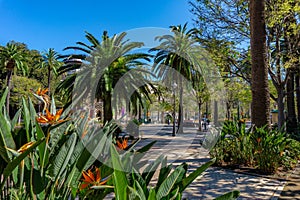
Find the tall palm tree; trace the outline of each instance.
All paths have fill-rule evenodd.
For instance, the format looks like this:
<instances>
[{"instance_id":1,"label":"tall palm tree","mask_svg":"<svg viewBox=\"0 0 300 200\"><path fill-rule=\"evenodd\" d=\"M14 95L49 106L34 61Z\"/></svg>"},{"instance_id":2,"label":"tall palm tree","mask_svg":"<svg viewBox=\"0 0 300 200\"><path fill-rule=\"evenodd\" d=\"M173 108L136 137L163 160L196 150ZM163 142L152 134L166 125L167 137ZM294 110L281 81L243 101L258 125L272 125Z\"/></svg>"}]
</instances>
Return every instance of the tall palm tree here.
<instances>
[{"instance_id":1,"label":"tall palm tree","mask_svg":"<svg viewBox=\"0 0 300 200\"><path fill-rule=\"evenodd\" d=\"M58 74L57 71L63 64L60 60L59 62L60 55L52 48L51 47L48 51L43 54L43 60L41 66L42 68L46 68L47 69L47 73L48 75L47 80L48 94L50 97L51 91L51 86L52 72L56 75Z\"/></svg>"},{"instance_id":2,"label":"tall palm tree","mask_svg":"<svg viewBox=\"0 0 300 200\"><path fill-rule=\"evenodd\" d=\"M77 74L77 76L81 73L81 80L86 80L82 77L97 77L97 73L103 75L94 83L90 83L96 85L95 96L91 97L93 102L95 97L96 98L103 101L104 115L104 123L110 121L113 117L112 96L116 85L121 78L127 73L132 70L131 74L136 79L140 79L136 77L138 76L142 78L140 74L133 70L140 66L144 65L143 60L149 61L149 54L139 53L129 53L132 51L142 46L144 43L136 42L130 42L125 39L126 33L124 32L118 35L115 35L110 38L105 30L102 36L102 41L100 41L91 34L86 32L86 37L90 44L86 44L82 42L77 42L78 46L68 47L64 49L79 50L83 54L71 55L68 60L81 59L83 61L89 70L83 70L78 73L72 75L63 82L58 88L73 88ZM141 98L140 93L146 93L150 92L147 86L147 84L142 87L136 83L136 80L130 81L128 78L126 84L135 87L138 92L134 92L130 98L130 101L137 98ZM71 62L62 68L61 73L64 72L77 69L83 69L80 62ZM126 97L126 87L124 86L123 90L119 91L119 96L122 96L122 92L124 92L123 97Z\"/></svg>"},{"instance_id":3,"label":"tall palm tree","mask_svg":"<svg viewBox=\"0 0 300 200\"><path fill-rule=\"evenodd\" d=\"M25 76L26 72L27 74L28 68L26 64L26 54L24 50L25 49L19 48L17 44L11 43L6 43L8 44L4 47L0 49L0 57L1 67L4 67L6 70L6 85L8 88L8 92L6 102L7 113L9 116L9 105L10 93L12 86L12 77L15 70L21 70Z\"/></svg>"},{"instance_id":4,"label":"tall palm tree","mask_svg":"<svg viewBox=\"0 0 300 200\"><path fill-rule=\"evenodd\" d=\"M252 72L251 70L252 78L252 117L252 123L257 127L262 127L266 125L270 126L270 97L268 83L268 75L267 56L266 39L265 16L265 0L250 0L250 21L251 43L251 50Z\"/></svg>"},{"instance_id":5,"label":"tall palm tree","mask_svg":"<svg viewBox=\"0 0 300 200\"><path fill-rule=\"evenodd\" d=\"M173 35L167 35L159 36L156 38L160 43L160 45L150 50L151 51L156 51L154 62L153 69L156 74L163 79L167 79L178 80L179 84L179 99L179 111L178 128L177 133L183 132L182 128L183 120L182 116L183 110L183 88L182 84L183 80L183 77L189 80L193 79L192 78L192 74L196 67L194 63L196 59L195 51L195 47L198 42L193 38L197 32L196 28L188 30L186 23L184 26L179 25L170 27ZM167 66L174 69L182 75L180 75L173 73Z\"/></svg>"}]
</instances>

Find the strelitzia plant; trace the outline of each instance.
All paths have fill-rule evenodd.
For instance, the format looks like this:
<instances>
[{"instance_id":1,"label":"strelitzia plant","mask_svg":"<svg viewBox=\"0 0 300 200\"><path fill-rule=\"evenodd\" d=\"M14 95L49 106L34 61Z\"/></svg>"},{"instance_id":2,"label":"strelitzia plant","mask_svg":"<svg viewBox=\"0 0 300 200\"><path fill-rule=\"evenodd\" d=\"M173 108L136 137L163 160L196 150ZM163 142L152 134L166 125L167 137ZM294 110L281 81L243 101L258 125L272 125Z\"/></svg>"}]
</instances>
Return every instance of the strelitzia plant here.
<instances>
[{"instance_id":1,"label":"strelitzia plant","mask_svg":"<svg viewBox=\"0 0 300 200\"><path fill-rule=\"evenodd\" d=\"M181 199L184 191L189 185L211 165L216 161L213 159L198 168L193 172L187 176L188 165L184 163L174 168L172 165L167 165L167 158L160 157L146 167L144 171L141 173L136 169L129 173L126 173L126 167L122 158L119 154L115 146L111 146L111 153L112 163L114 170L112 176L114 188L116 199L131 199L154 200ZM239 191L233 191L219 197L216 199L236 199L239 195ZM155 186L149 187L149 184L153 176L156 171L159 171L159 176Z\"/></svg>"}]
</instances>

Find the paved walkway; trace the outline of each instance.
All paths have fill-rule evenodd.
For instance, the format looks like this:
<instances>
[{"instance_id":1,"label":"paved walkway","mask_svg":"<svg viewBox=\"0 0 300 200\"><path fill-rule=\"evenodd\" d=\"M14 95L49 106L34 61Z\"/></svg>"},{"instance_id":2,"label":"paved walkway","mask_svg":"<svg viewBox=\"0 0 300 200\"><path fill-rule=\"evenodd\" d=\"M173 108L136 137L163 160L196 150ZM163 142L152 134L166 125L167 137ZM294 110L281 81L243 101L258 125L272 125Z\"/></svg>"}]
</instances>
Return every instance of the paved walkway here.
<instances>
[{"instance_id":1,"label":"paved walkway","mask_svg":"<svg viewBox=\"0 0 300 200\"><path fill-rule=\"evenodd\" d=\"M197 178L186 190L184 194L184 198L191 199L212 199L220 195L233 190L238 190L241 192L239 199L278 199L278 198L286 183L286 180L281 180L259 176L240 173L238 173L232 170L215 167L210 167L202 176ZM153 125L144 125L140 127L140 131L142 139L140 145L144 145L154 140L158 141L150 150L145 157L150 161L156 159L159 155L163 155L167 156L168 160L175 165L178 165L186 161L189 165L189 171L191 172L202 164L209 160L208 151L200 147L200 140L203 140L207 132L203 132L199 133L195 127L184 128L184 133L180 134L175 137L171 137L172 128L171 126ZM294 194L293 199L300 198L300 195ZM298 177L296 181L299 181L299 175Z\"/></svg>"}]
</instances>

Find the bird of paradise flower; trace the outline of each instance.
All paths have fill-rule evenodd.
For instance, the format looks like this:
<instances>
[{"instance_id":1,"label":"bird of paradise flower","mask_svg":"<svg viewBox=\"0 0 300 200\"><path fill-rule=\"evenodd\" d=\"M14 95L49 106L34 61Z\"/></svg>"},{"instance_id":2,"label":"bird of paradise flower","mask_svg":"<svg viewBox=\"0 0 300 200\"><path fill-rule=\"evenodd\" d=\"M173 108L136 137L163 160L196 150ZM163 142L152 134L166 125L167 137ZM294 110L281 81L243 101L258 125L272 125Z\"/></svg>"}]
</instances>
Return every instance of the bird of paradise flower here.
<instances>
[{"instance_id":1,"label":"bird of paradise flower","mask_svg":"<svg viewBox=\"0 0 300 200\"><path fill-rule=\"evenodd\" d=\"M99 168L95 168L95 170L93 173L92 170L84 171L82 173L83 178L82 181L83 181L81 185L80 186L80 190L86 189L87 188L91 188L97 186L105 185L107 183L108 179L109 178L101 179L101 174Z\"/></svg>"}]
</instances>

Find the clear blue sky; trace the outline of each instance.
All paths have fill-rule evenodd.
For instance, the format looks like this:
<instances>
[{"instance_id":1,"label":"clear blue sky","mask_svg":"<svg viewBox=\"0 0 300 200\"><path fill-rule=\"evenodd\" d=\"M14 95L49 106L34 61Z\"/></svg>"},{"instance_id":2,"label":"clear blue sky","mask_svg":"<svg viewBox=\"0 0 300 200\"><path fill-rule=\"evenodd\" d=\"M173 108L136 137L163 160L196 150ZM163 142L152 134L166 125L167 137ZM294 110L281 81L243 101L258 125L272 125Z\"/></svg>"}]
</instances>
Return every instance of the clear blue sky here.
<instances>
[{"instance_id":1,"label":"clear blue sky","mask_svg":"<svg viewBox=\"0 0 300 200\"><path fill-rule=\"evenodd\" d=\"M187 0L159 0L145 1L129 0L125 1L115 0L108 1L94 0L48 0L0 0L0 22L1 26L0 33L0 45L5 45L8 41L12 40L26 43L30 49L36 49L42 51L52 48L60 52L65 47L74 45L78 41L85 41L84 36L84 31L88 31L99 38L104 30L108 31L110 35L135 28L150 27L154 27L167 28L171 25L183 24L189 21L189 26L192 27L192 15L189 11L190 8Z\"/></svg>"}]
</instances>

